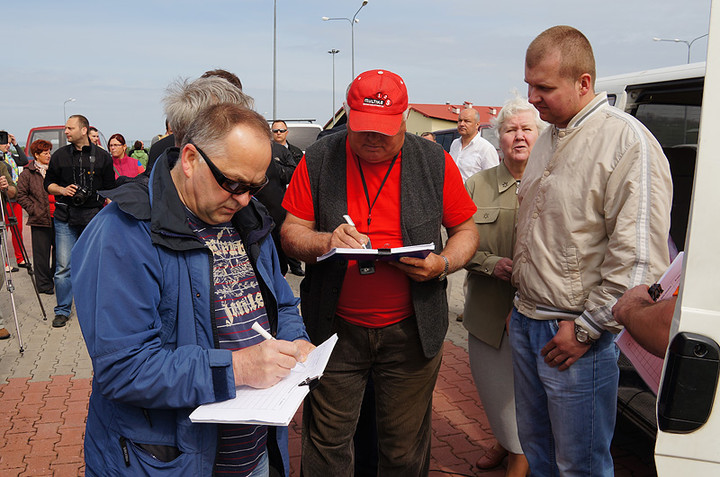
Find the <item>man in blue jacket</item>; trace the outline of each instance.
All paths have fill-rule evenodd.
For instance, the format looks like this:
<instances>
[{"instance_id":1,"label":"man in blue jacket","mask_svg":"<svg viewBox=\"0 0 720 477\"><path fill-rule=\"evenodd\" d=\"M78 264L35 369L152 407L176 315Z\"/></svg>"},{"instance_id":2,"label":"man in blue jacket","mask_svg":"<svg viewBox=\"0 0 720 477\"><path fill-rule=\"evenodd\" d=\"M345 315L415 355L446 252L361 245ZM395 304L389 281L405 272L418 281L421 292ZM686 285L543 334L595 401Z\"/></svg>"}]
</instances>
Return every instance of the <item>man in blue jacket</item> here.
<instances>
[{"instance_id":1,"label":"man in blue jacket","mask_svg":"<svg viewBox=\"0 0 720 477\"><path fill-rule=\"evenodd\" d=\"M93 363L94 377L85 437L86 475L120 475L268 475L268 465L282 475L289 475L287 428L243 425L192 424L187 417L197 405L234 398L236 385L266 388L278 382L313 349L297 309L297 301L281 273L270 232L273 224L262 205L252 198L267 181L265 172L271 159L269 126L261 115L236 104L220 103L203 110L191 124L179 150L171 147L159 159L148 182L131 182L107 194L112 201L86 229L73 253L73 278L78 319ZM265 340L250 328L256 321L278 339Z\"/></svg>"}]
</instances>

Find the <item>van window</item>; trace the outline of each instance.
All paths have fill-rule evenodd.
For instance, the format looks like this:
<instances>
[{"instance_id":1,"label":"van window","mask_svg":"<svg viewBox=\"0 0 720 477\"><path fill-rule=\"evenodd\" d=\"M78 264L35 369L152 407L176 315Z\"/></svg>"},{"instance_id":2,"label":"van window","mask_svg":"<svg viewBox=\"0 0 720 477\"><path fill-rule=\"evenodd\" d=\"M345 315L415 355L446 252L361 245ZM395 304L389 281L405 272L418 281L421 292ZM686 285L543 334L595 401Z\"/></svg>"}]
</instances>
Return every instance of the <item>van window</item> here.
<instances>
[{"instance_id":1,"label":"van window","mask_svg":"<svg viewBox=\"0 0 720 477\"><path fill-rule=\"evenodd\" d=\"M607 94L607 97L609 105L614 106L616 103L617 98L616 94Z\"/></svg>"},{"instance_id":2,"label":"van window","mask_svg":"<svg viewBox=\"0 0 720 477\"><path fill-rule=\"evenodd\" d=\"M49 141L52 145L51 153L56 151L60 147L65 146L64 135L64 128L61 130L54 129L44 130L40 130L34 131L30 140L28 143L28 147L33 142L40 139L44 140ZM60 141L62 137L63 141Z\"/></svg>"},{"instance_id":3,"label":"van window","mask_svg":"<svg viewBox=\"0 0 720 477\"><path fill-rule=\"evenodd\" d=\"M300 148L304 152L307 148L310 145L316 141L318 135L322 130L321 126L314 124L299 124L287 123L288 131L287 141L292 144Z\"/></svg>"},{"instance_id":4,"label":"van window","mask_svg":"<svg viewBox=\"0 0 720 477\"><path fill-rule=\"evenodd\" d=\"M640 104L635 115L653 134L663 147L667 147L685 144L697 144L701 107L665 104Z\"/></svg>"},{"instance_id":5,"label":"van window","mask_svg":"<svg viewBox=\"0 0 720 477\"><path fill-rule=\"evenodd\" d=\"M651 85L634 85L628 87L629 104L632 104L630 112L650 130L664 148L679 145L697 145L698 131L702 101L703 83L703 78L692 78L684 80L672 81Z\"/></svg>"},{"instance_id":6,"label":"van window","mask_svg":"<svg viewBox=\"0 0 720 477\"><path fill-rule=\"evenodd\" d=\"M493 127L483 127L480 131L482 137L492 144L496 150L500 151L499 144L499 139Z\"/></svg>"}]
</instances>

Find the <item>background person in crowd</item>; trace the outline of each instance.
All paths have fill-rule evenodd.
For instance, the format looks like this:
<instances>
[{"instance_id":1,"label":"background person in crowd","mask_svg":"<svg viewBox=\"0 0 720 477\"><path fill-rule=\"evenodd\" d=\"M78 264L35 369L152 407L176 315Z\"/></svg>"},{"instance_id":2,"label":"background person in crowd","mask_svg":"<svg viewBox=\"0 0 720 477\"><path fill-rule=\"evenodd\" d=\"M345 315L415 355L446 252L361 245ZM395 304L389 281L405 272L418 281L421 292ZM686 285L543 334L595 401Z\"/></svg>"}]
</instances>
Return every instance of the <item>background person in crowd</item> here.
<instances>
[{"instance_id":1,"label":"background person in crowd","mask_svg":"<svg viewBox=\"0 0 720 477\"><path fill-rule=\"evenodd\" d=\"M94 144L99 147L103 147L101 145L100 137L98 129L92 126L91 125L88 129L88 137L91 143Z\"/></svg>"},{"instance_id":2,"label":"background person in crowd","mask_svg":"<svg viewBox=\"0 0 720 477\"><path fill-rule=\"evenodd\" d=\"M436 142L436 137L434 133L430 132L424 132L420 135L423 139L424 138L433 142Z\"/></svg>"},{"instance_id":3,"label":"background person in crowd","mask_svg":"<svg viewBox=\"0 0 720 477\"><path fill-rule=\"evenodd\" d=\"M272 160L267 170L268 184L255 196L267 209L275 224L272 232L272 236L275 243L282 274L286 275L288 268L294 275L303 275L302 266L297 260L287 256L282 249L280 231L286 215L286 211L282 206L282 201L294 167L289 169L283 166L293 162L291 154L287 149L271 140Z\"/></svg>"},{"instance_id":4,"label":"background person in crowd","mask_svg":"<svg viewBox=\"0 0 720 477\"><path fill-rule=\"evenodd\" d=\"M20 171L18 167L23 167L28 164L28 159L23 149L18 146L16 138L11 133L6 133L8 137L8 141L0 145L0 154L10 173L13 183L17 183ZM6 218L11 217L15 217L17 221L17 228L13 227L7 227L11 232L14 253L18 267L26 267L22 253L22 249L21 245L23 238L22 236L23 224L22 208L13 197L9 201L5 202ZM11 146L15 151L14 153L9 150ZM12 271L19 271L14 266ZM5 264L8 269L10 264ZM2 134L6 131L0 131Z\"/></svg>"},{"instance_id":5,"label":"background person in crowd","mask_svg":"<svg viewBox=\"0 0 720 477\"><path fill-rule=\"evenodd\" d=\"M288 129L285 120L274 120L271 127L272 137L274 143L273 152L278 167L285 182L285 185L289 184L291 178L297 165L303 157L303 152L297 147L287 142ZM291 273L297 276L304 276L304 273L301 262L295 258L285 254L280 245L277 250L284 256L284 260L287 264ZM278 231L282 225L282 222L278 222Z\"/></svg>"},{"instance_id":6,"label":"background person in crowd","mask_svg":"<svg viewBox=\"0 0 720 477\"><path fill-rule=\"evenodd\" d=\"M111 136L108 142L108 148L112 157L113 167L116 181L121 176L132 178L143 172L144 168L140 165L136 159L130 157L126 154L127 146L123 135L116 133Z\"/></svg>"},{"instance_id":7,"label":"background person in crowd","mask_svg":"<svg viewBox=\"0 0 720 477\"><path fill-rule=\"evenodd\" d=\"M432 394L442 358L442 345L448 325L445 277L465 264L477 246L477 232L471 218L476 208L463 188L461 177L450 156L438 145L406 133L407 91L403 79L387 70L373 70L358 74L347 93L348 130L324 137L307 149L282 202L288 213L281 235L286 252L309 263L301 288L302 313L309 334L316 344L337 332L339 339L321 380L304 404L303 424L302 471L307 475L349 475L353 468L352 441L368 376L372 376L375 388L379 460L378 475L427 475L430 457ZM334 247L362 248L370 240L375 247L390 247L435 242L436 250L424 259L405 257L399 262L374 262L374 273L361 274L357 261L333 261L316 263L316 258ZM443 249L440 229L445 225L449 237ZM348 214L358 227L347 224L342 215Z\"/></svg>"},{"instance_id":8,"label":"background person in crowd","mask_svg":"<svg viewBox=\"0 0 720 477\"><path fill-rule=\"evenodd\" d=\"M242 84L238 77L229 71L221 69L217 69L205 72L196 82L210 78L223 79L240 92L243 98L236 98L235 93L231 94L232 98L223 99L226 95L225 87L209 84L201 83L198 88L187 90L189 95L185 102L196 100L200 102L187 109L183 107L179 111L183 114L175 114L171 117L167 117L166 122L167 135L151 147L148 157L148 164L146 168L145 175L149 176L155 161L168 148L180 145L185 131L196 114L204 107L219 102L231 102L244 105L252 110L253 100L248 96L242 95ZM213 88L224 97L211 97Z\"/></svg>"},{"instance_id":9,"label":"background person in crowd","mask_svg":"<svg viewBox=\"0 0 720 477\"><path fill-rule=\"evenodd\" d=\"M296 166L303 157L303 153L301 149L291 144L287 141L288 129L286 122L283 120L277 119L272 122L271 130L273 134L273 141L287 148L291 153Z\"/></svg>"},{"instance_id":10,"label":"background person in crowd","mask_svg":"<svg viewBox=\"0 0 720 477\"><path fill-rule=\"evenodd\" d=\"M262 116L237 104L219 103L202 110L184 131L181 147L168 149L158 160L150 182L133 181L107 194L113 201L90 225L73 251L74 273L78 316L95 372L87 422L85 448L87 472L93 475L127 474L152 476L161 468L164 475L190 476L269 475L289 475L287 428L249 425L192 424L187 417L197 405L234 398L236 385L269 388L281 379L312 350L291 289L280 273L270 233L271 220L252 196L266 184L266 170L271 159L269 126ZM181 90L197 88L197 81L172 88L166 101L166 114L172 118L178 111L168 112L170 105L191 107L178 98L188 97ZM250 327L256 322L278 339L266 340ZM220 77L197 80L219 81L240 92ZM122 287L107 286L109 275Z\"/></svg>"},{"instance_id":11,"label":"background person in crowd","mask_svg":"<svg viewBox=\"0 0 720 477\"><path fill-rule=\"evenodd\" d=\"M146 167L145 174L149 176L153 165L157 159L167 148L176 146L172 128L169 125L169 120L166 118L166 134L157 136L155 137L159 139L152 141L148 156L148 161Z\"/></svg>"},{"instance_id":12,"label":"background person in crowd","mask_svg":"<svg viewBox=\"0 0 720 477\"><path fill-rule=\"evenodd\" d=\"M541 120L536 109L526 99L516 96L506 102L497 117L493 119L493 126L498 135L502 158L500 165L477 173L470 177L465 185L478 209L474 219L481 240L474 256L465 267L468 272L463 324L468 331L469 361L474 381L496 441L475 464L479 469L487 469L498 466L509 452L506 476L525 477L529 469L518 437L515 409L511 347L505 329L506 318L511 310L515 291L510 282L518 203L517 191L531 151L540 131L546 126Z\"/></svg>"},{"instance_id":13,"label":"background person in crowd","mask_svg":"<svg viewBox=\"0 0 720 477\"><path fill-rule=\"evenodd\" d=\"M13 182L10 174L4 161L0 161L0 191L9 198L14 198L17 193L17 188ZM10 339L10 334L4 324L4 318L1 307L0 310L0 340ZM0 275L0 287L4 282L4 275ZM1 236L0 240L2 240ZM0 273L2 273L1 269Z\"/></svg>"},{"instance_id":14,"label":"background person in crowd","mask_svg":"<svg viewBox=\"0 0 720 477\"><path fill-rule=\"evenodd\" d=\"M115 186L112 157L106 151L89 141L88 134L89 123L86 117L78 114L68 117L65 127L65 133L68 144L53 153L45 175L44 186L48 193L55 195L56 205L53 221L55 230L56 269L54 278L57 303L55 310L55 317L52 323L52 327L63 327L69 319L73 300L73 294L71 278L71 251L86 226L104 205L104 199L98 195L98 191L110 189Z\"/></svg>"},{"instance_id":15,"label":"background person in crowd","mask_svg":"<svg viewBox=\"0 0 720 477\"><path fill-rule=\"evenodd\" d=\"M460 137L451 142L450 153L457 165L461 173L463 181L467 181L470 176L482 170L499 165L499 158L496 149L490 142L483 138L479 133L480 116L478 111L473 108L468 108L461 111L458 117L457 126Z\"/></svg>"},{"instance_id":16,"label":"background person in crowd","mask_svg":"<svg viewBox=\"0 0 720 477\"><path fill-rule=\"evenodd\" d=\"M238 76L233 73L228 71L224 69L215 69L213 70L209 70L205 72L201 76L201 78L218 77L222 78L231 83L241 91L243 90L243 86Z\"/></svg>"},{"instance_id":17,"label":"background person in crowd","mask_svg":"<svg viewBox=\"0 0 720 477\"><path fill-rule=\"evenodd\" d=\"M657 140L637 119L609 105L606 93L594 92L595 62L591 44L581 32L569 26L555 26L541 33L528 47L525 59L525 78L530 102L537 108L542 119L552 124L537 139L520 185L517 236L514 250L512 282L518 290L509 328L513 354L515 395L519 438L533 474L613 476L614 470L610 447L615 425L619 371L614 336L621 328L612 316L612 306L628 288L657 279L668 266L668 240L672 186L668 163Z\"/></svg>"},{"instance_id":18,"label":"background person in crowd","mask_svg":"<svg viewBox=\"0 0 720 477\"><path fill-rule=\"evenodd\" d=\"M164 134L159 134L153 137L151 141L151 151L155 143L164 138L172 134L172 130L169 125L167 118L165 121L165 128L166 130ZM161 154L164 151L160 151Z\"/></svg>"},{"instance_id":19,"label":"background person in crowd","mask_svg":"<svg viewBox=\"0 0 720 477\"><path fill-rule=\"evenodd\" d=\"M48 194L43 185L51 155L52 144L48 141L40 139L33 142L30 146L30 152L34 160L28 164L20 175L17 185L18 191L17 200L28 213L27 225L31 226L31 232L33 263L38 293L53 294L54 290L55 255L54 250L55 236L53 222L53 218L55 207L55 196Z\"/></svg>"},{"instance_id":20,"label":"background person in crowd","mask_svg":"<svg viewBox=\"0 0 720 477\"><path fill-rule=\"evenodd\" d=\"M146 166L148 161L148 152L144 149L144 145L142 141L136 140L131 151L130 150L129 156L137 160L139 164L143 167L143 171Z\"/></svg>"}]
</instances>

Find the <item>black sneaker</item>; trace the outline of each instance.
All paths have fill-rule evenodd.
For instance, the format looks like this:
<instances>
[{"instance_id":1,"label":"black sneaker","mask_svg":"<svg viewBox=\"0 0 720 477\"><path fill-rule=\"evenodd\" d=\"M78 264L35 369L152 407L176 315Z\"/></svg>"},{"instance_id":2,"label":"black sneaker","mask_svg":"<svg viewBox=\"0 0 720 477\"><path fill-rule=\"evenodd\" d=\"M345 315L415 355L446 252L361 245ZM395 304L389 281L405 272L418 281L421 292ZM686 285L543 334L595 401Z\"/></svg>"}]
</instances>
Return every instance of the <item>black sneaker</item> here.
<instances>
[{"instance_id":1,"label":"black sneaker","mask_svg":"<svg viewBox=\"0 0 720 477\"><path fill-rule=\"evenodd\" d=\"M55 315L55 317L52 323L52 327L53 327L57 328L64 327L69 319L69 317L68 316L60 315Z\"/></svg>"}]
</instances>

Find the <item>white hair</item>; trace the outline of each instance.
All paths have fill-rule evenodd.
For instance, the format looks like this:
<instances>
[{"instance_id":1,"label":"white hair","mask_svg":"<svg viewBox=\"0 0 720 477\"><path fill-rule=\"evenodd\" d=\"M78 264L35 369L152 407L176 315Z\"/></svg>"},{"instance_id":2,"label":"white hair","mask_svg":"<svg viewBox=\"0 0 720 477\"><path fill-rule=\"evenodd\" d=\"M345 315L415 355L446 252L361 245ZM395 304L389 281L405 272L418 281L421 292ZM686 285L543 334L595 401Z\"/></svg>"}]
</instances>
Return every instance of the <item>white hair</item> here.
<instances>
[{"instance_id":1,"label":"white hair","mask_svg":"<svg viewBox=\"0 0 720 477\"><path fill-rule=\"evenodd\" d=\"M173 82L166 90L166 94L163 100L165 112L168 122L174 134L176 145L181 145L188 128L201 111L209 106L220 103L228 103L237 104L252 110L254 100L228 81L215 75L207 78L199 78L191 82L187 79L180 79Z\"/></svg>"},{"instance_id":2,"label":"white hair","mask_svg":"<svg viewBox=\"0 0 720 477\"><path fill-rule=\"evenodd\" d=\"M524 98L519 95L517 91L513 91L514 95L505 102L499 114L495 117L491 119L491 123L497 136L500 137L500 131L505 122L512 117L522 112L531 112L534 119L539 133L540 132L547 127L547 123L542 120L537 109Z\"/></svg>"}]
</instances>

